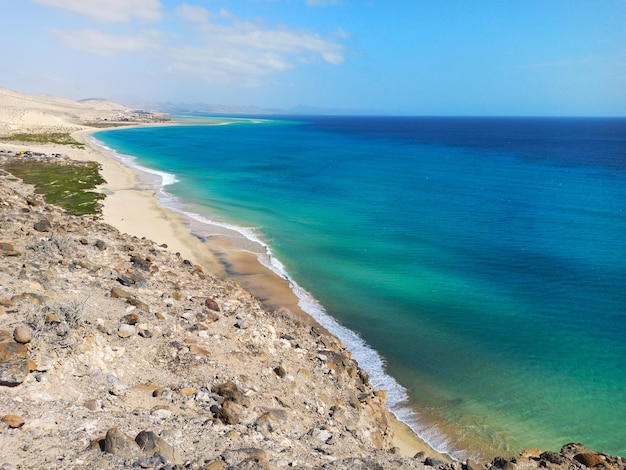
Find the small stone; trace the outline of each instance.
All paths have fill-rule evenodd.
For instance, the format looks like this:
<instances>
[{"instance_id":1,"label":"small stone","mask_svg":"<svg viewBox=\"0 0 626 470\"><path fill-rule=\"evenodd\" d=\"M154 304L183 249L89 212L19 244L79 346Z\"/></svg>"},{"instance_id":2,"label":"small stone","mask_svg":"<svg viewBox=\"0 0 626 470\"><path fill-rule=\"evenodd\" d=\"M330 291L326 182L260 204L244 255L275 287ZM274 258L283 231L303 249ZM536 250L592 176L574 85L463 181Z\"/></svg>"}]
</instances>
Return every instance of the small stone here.
<instances>
[{"instance_id":1,"label":"small stone","mask_svg":"<svg viewBox=\"0 0 626 470\"><path fill-rule=\"evenodd\" d=\"M186 397L189 397L193 395L197 392L197 389L192 387L187 387L180 389L179 392L182 395Z\"/></svg>"},{"instance_id":2,"label":"small stone","mask_svg":"<svg viewBox=\"0 0 626 470\"><path fill-rule=\"evenodd\" d=\"M45 322L46 324L61 323L61 322L58 316L54 313L51 312L47 314L45 318Z\"/></svg>"},{"instance_id":3,"label":"small stone","mask_svg":"<svg viewBox=\"0 0 626 470\"><path fill-rule=\"evenodd\" d=\"M91 411L96 411L100 409L101 409L101 405L98 399L89 399L84 402L84 406Z\"/></svg>"},{"instance_id":4,"label":"small stone","mask_svg":"<svg viewBox=\"0 0 626 470\"><path fill-rule=\"evenodd\" d=\"M526 449L521 451L519 455L523 458L531 458L538 459L540 456L542 452L540 449Z\"/></svg>"},{"instance_id":5,"label":"small stone","mask_svg":"<svg viewBox=\"0 0 626 470\"><path fill-rule=\"evenodd\" d=\"M153 337L153 333L150 330L146 329L141 329L138 331L138 335L143 338L151 338Z\"/></svg>"},{"instance_id":6,"label":"small stone","mask_svg":"<svg viewBox=\"0 0 626 470\"><path fill-rule=\"evenodd\" d=\"M89 243L87 239L83 237L82 236L79 240L79 241L81 244L82 245L88 245L88 243Z\"/></svg>"},{"instance_id":7,"label":"small stone","mask_svg":"<svg viewBox=\"0 0 626 470\"><path fill-rule=\"evenodd\" d=\"M42 203L42 201L35 196L34 195L30 195L25 198L28 205L31 206L40 206Z\"/></svg>"},{"instance_id":8,"label":"small stone","mask_svg":"<svg viewBox=\"0 0 626 470\"><path fill-rule=\"evenodd\" d=\"M217 460L212 462L205 466L205 470L222 470L224 469L226 464L222 461L221 460Z\"/></svg>"},{"instance_id":9,"label":"small stone","mask_svg":"<svg viewBox=\"0 0 626 470\"><path fill-rule=\"evenodd\" d=\"M278 376L281 378L284 378L286 374L286 372L285 368L281 365L273 369L273 370L276 374Z\"/></svg>"},{"instance_id":10,"label":"small stone","mask_svg":"<svg viewBox=\"0 0 626 470\"><path fill-rule=\"evenodd\" d=\"M13 245L11 243L5 242L0 242L0 255L7 256L19 256L20 254L19 252L15 250Z\"/></svg>"},{"instance_id":11,"label":"small stone","mask_svg":"<svg viewBox=\"0 0 626 470\"><path fill-rule=\"evenodd\" d=\"M220 312L220 308L218 304L215 299L211 298L207 298L205 301L205 306L209 309L218 312Z\"/></svg>"},{"instance_id":12,"label":"small stone","mask_svg":"<svg viewBox=\"0 0 626 470\"><path fill-rule=\"evenodd\" d=\"M96 241L94 245L95 247L102 251L106 249L106 244L102 239L101 241L100 239Z\"/></svg>"},{"instance_id":13,"label":"small stone","mask_svg":"<svg viewBox=\"0 0 626 470\"><path fill-rule=\"evenodd\" d=\"M135 267L144 271L150 271L151 265L151 263L149 259L143 258L137 255L131 255L130 260L134 267Z\"/></svg>"},{"instance_id":14,"label":"small stone","mask_svg":"<svg viewBox=\"0 0 626 470\"><path fill-rule=\"evenodd\" d=\"M140 318L138 314L133 312L133 313L128 314L121 318L121 323L130 325L134 325L140 321Z\"/></svg>"},{"instance_id":15,"label":"small stone","mask_svg":"<svg viewBox=\"0 0 626 470\"><path fill-rule=\"evenodd\" d=\"M40 232L48 232L51 230L52 226L51 222L47 219L42 219L40 220L33 225L34 229Z\"/></svg>"},{"instance_id":16,"label":"small stone","mask_svg":"<svg viewBox=\"0 0 626 470\"><path fill-rule=\"evenodd\" d=\"M118 298L127 299L133 296L121 288L117 286L116 286L114 287L113 287L110 294L112 298Z\"/></svg>"},{"instance_id":17,"label":"small stone","mask_svg":"<svg viewBox=\"0 0 626 470\"><path fill-rule=\"evenodd\" d=\"M23 344L29 343L32 339L32 333L29 327L24 325L20 325L14 329L13 336L16 342Z\"/></svg>"},{"instance_id":18,"label":"small stone","mask_svg":"<svg viewBox=\"0 0 626 470\"><path fill-rule=\"evenodd\" d=\"M189 347L191 353L194 354L202 355L207 356L211 354L210 351L207 350L201 347L194 344L191 344Z\"/></svg>"},{"instance_id":19,"label":"small stone","mask_svg":"<svg viewBox=\"0 0 626 470\"><path fill-rule=\"evenodd\" d=\"M18 295L13 296L11 300L15 302L27 301L33 304L38 305L44 305L47 299L48 298L44 296L39 294L26 292Z\"/></svg>"},{"instance_id":20,"label":"small stone","mask_svg":"<svg viewBox=\"0 0 626 470\"><path fill-rule=\"evenodd\" d=\"M118 332L118 336L121 338L127 338L134 335L136 332L136 326L127 324L123 324L119 327Z\"/></svg>"},{"instance_id":21,"label":"small stone","mask_svg":"<svg viewBox=\"0 0 626 470\"><path fill-rule=\"evenodd\" d=\"M24 419L17 415L4 415L1 420L4 423L10 428L18 428L22 427L25 423Z\"/></svg>"}]
</instances>

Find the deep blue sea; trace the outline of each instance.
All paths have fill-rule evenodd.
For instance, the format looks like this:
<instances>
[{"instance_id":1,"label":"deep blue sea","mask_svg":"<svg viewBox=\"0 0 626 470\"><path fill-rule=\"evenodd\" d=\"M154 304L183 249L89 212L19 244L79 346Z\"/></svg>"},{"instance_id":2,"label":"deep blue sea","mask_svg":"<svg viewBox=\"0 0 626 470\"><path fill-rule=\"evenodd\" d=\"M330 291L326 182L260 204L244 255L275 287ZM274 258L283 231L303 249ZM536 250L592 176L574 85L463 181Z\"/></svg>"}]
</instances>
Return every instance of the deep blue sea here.
<instances>
[{"instance_id":1,"label":"deep blue sea","mask_svg":"<svg viewBox=\"0 0 626 470\"><path fill-rule=\"evenodd\" d=\"M481 453L482 457L529 448L556 450L568 442L581 442L595 450L626 456L626 119L548 118L280 117L273 119L185 119L182 126L97 132L96 138L117 152L128 164L149 168L162 174L162 202L190 215L200 236L211 237L210 222L235 229L256 243L261 261L291 280L304 308L344 340L378 387L388 390L391 409L433 446L460 458Z\"/></svg>"}]
</instances>

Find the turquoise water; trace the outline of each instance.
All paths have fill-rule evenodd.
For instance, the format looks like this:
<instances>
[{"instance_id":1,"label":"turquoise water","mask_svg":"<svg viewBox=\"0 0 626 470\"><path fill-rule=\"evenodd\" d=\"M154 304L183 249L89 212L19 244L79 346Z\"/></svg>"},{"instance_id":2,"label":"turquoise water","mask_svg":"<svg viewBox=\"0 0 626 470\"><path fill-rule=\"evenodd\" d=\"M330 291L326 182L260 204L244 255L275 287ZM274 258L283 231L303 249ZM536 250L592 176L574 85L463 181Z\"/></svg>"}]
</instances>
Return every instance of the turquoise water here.
<instances>
[{"instance_id":1,"label":"turquoise water","mask_svg":"<svg viewBox=\"0 0 626 470\"><path fill-rule=\"evenodd\" d=\"M626 119L319 118L293 120L231 120L228 125L192 125L99 132L95 137L132 163L164 173L163 202L192 216L194 231L207 238L214 233L208 221L231 227L262 244L258 252L264 263L291 279L305 309L322 320L348 344L377 386L389 391L391 409L435 447L460 458L535 448L555 450L572 440L611 454L626 454Z\"/></svg>"}]
</instances>

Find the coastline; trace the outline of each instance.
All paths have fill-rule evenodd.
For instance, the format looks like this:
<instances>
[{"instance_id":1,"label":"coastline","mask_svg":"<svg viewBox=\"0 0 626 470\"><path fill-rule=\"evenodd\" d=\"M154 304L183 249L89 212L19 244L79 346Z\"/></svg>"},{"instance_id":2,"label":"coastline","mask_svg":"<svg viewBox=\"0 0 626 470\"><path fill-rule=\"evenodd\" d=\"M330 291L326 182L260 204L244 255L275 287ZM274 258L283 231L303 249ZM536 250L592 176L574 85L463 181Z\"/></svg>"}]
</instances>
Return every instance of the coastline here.
<instances>
[{"instance_id":1,"label":"coastline","mask_svg":"<svg viewBox=\"0 0 626 470\"><path fill-rule=\"evenodd\" d=\"M160 244L166 244L171 252L175 252L218 277L229 277L253 294L268 309L286 308L306 322L318 325L320 324L299 306L299 300L291 288L289 282L261 263L254 254L235 249L228 237L213 237L209 240L203 241L192 233L185 216L160 204L155 187L143 181L137 171L115 158L90 139L99 129L85 129L72 134L75 139L87 145L79 158L97 161L101 166L101 173L107 182L100 188L107 196L103 202L102 218L104 222L129 235L148 238ZM449 455L435 450L405 423L387 409L390 424L394 434L394 444L399 450L399 454L405 457L412 457L419 453L448 462L455 461ZM153 125L125 126L121 129L132 127L156 127Z\"/></svg>"}]
</instances>

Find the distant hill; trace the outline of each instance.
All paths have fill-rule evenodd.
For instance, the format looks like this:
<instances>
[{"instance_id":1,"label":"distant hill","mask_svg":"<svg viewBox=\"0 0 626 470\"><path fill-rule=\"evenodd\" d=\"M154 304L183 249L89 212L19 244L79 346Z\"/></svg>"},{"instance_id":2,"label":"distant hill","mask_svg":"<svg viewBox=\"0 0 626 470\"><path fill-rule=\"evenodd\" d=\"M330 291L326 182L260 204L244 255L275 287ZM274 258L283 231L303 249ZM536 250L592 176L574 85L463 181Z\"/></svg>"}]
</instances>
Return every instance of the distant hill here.
<instances>
[{"instance_id":1,"label":"distant hill","mask_svg":"<svg viewBox=\"0 0 626 470\"><path fill-rule=\"evenodd\" d=\"M367 109L328 108L300 105L289 109L275 108L265 108L253 106L231 106L218 104L196 103L151 102L137 102L135 106L146 109L152 109L171 114L213 114L236 115L377 115L386 114L379 110Z\"/></svg>"}]
</instances>

